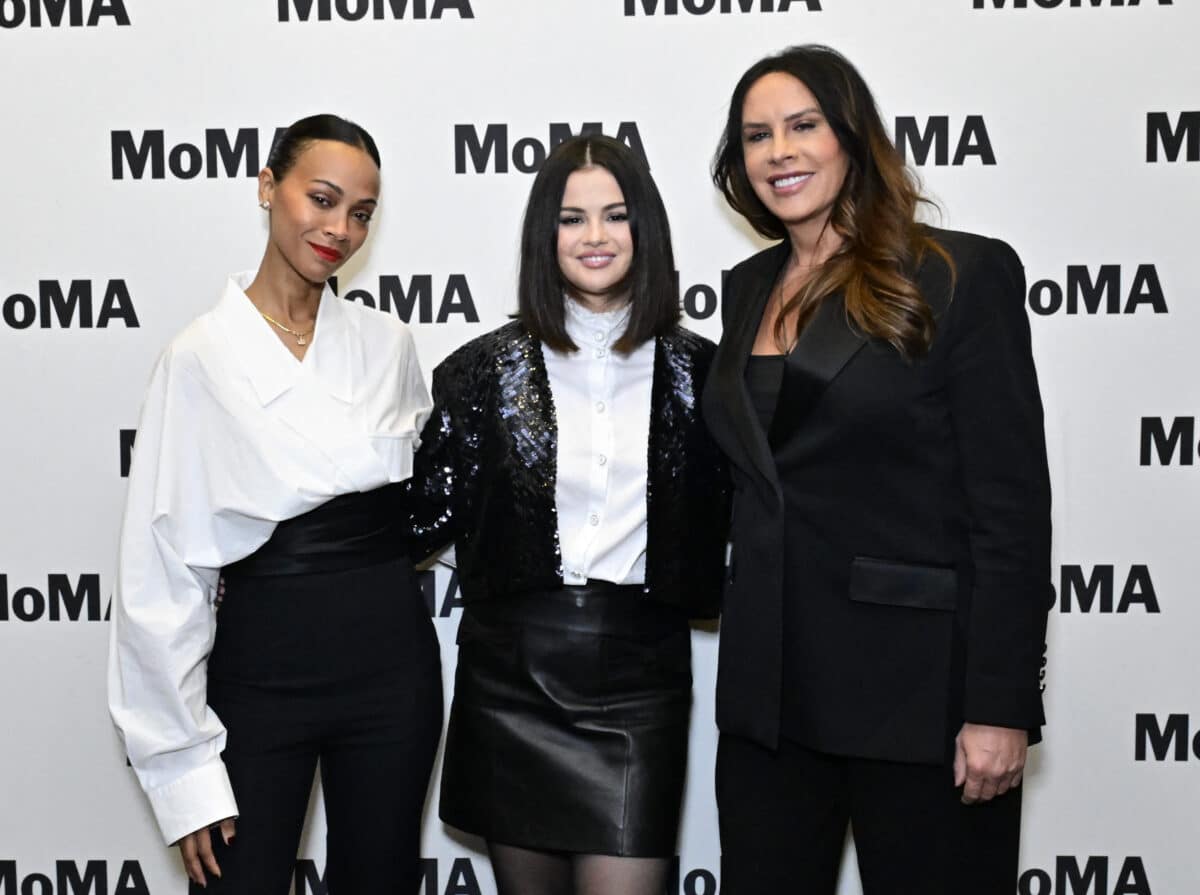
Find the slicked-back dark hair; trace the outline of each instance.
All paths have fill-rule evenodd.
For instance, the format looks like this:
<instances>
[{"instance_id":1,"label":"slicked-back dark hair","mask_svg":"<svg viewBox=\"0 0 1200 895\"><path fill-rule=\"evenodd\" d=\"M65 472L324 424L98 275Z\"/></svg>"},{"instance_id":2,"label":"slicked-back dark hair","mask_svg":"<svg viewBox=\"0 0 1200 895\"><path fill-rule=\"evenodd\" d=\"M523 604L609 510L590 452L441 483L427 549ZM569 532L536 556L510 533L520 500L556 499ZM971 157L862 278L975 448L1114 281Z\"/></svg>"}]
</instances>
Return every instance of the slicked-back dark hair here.
<instances>
[{"instance_id":1,"label":"slicked-back dark hair","mask_svg":"<svg viewBox=\"0 0 1200 895\"><path fill-rule=\"evenodd\" d=\"M619 141L603 135L580 135L564 141L551 152L533 184L524 215L518 283L519 319L536 338L552 349L571 352L578 348L566 332L564 301L570 288L560 269L557 254L557 235L566 182L573 172L590 167L602 167L614 177L624 197L633 244L633 259L627 275L611 289L612 294L630 293L630 322L613 348L626 354L654 336L667 332L680 320L680 306L667 213L645 161Z\"/></svg>"},{"instance_id":2,"label":"slicked-back dark hair","mask_svg":"<svg viewBox=\"0 0 1200 895\"><path fill-rule=\"evenodd\" d=\"M369 155L377 167L381 168L381 159L375 142L369 133L360 125L332 114L318 114L298 120L283 131L272 147L265 167L270 169L276 181L282 180L293 166L300 155L311 143L321 140L334 140L361 149Z\"/></svg>"}]
</instances>

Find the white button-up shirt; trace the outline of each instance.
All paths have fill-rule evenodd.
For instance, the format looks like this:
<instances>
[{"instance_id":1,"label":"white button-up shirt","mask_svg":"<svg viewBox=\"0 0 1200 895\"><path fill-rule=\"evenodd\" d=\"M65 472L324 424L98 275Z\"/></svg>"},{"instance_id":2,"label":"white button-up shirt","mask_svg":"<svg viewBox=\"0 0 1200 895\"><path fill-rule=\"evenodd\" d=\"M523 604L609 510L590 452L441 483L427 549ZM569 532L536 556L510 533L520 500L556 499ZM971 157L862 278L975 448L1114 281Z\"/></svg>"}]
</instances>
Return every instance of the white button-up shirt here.
<instances>
[{"instance_id":1,"label":"white button-up shirt","mask_svg":"<svg viewBox=\"0 0 1200 895\"><path fill-rule=\"evenodd\" d=\"M565 354L542 347L557 419L556 505L564 584L583 584L589 578L624 584L644 584L646 543L646 495L648 448L655 342L652 338L625 356L611 347L622 336L629 319L629 308L603 313L593 312L572 299L566 299L566 331L580 350Z\"/></svg>"},{"instance_id":2,"label":"white button-up shirt","mask_svg":"<svg viewBox=\"0 0 1200 895\"><path fill-rule=\"evenodd\" d=\"M254 274L231 277L216 308L198 318L170 343L154 369L142 412L130 472L113 607L108 681L111 713L124 738L126 750L167 842L239 812L220 755L226 741L224 725L206 703L206 664L215 633L214 591L221 568L256 551L270 536L278 522L308 512L338 494L370 490L409 477L418 434L431 406L408 329L396 318L343 301L326 289L319 305L312 342L301 362L289 352L243 292Z\"/></svg>"}]
</instances>

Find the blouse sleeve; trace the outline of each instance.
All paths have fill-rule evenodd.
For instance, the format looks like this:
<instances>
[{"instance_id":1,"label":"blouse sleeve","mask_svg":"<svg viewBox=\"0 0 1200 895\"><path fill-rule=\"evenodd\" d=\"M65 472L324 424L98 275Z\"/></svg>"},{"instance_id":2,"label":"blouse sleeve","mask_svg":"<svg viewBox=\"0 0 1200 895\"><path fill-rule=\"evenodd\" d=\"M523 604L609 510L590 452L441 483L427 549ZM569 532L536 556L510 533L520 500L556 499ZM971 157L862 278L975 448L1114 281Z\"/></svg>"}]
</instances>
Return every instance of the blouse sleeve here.
<instances>
[{"instance_id":1,"label":"blouse sleeve","mask_svg":"<svg viewBox=\"0 0 1200 895\"><path fill-rule=\"evenodd\" d=\"M112 615L108 678L110 712L124 739L127 755L150 802L166 843L239 813L221 756L226 737L224 726L207 704L207 659L214 641L215 619L211 597L219 570L186 563L182 532L207 524L203 518L209 511L205 485L203 407L210 402L199 384L166 353L156 366L142 412L130 471Z\"/></svg>"}]
</instances>

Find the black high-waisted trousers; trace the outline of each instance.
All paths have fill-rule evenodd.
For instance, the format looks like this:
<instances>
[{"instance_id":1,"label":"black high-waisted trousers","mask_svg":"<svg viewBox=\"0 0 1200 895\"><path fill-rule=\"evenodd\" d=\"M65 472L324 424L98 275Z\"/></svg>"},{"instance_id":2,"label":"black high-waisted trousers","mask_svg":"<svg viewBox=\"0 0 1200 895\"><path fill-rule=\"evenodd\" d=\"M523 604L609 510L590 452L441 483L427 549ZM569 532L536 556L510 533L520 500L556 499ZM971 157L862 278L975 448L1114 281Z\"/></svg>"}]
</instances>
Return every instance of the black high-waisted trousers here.
<instances>
[{"instance_id":1,"label":"black high-waisted trousers","mask_svg":"<svg viewBox=\"0 0 1200 895\"><path fill-rule=\"evenodd\" d=\"M281 564L263 562L257 553L246 567L225 570L226 594L217 615L216 641L209 662L208 701L229 731L223 756L239 808L236 837L227 847L214 832L214 852L223 873L219 880L209 873L207 890L192 884L189 892L283 895L292 891L299 842L319 761L327 821L325 882L331 895L369 895L416 892L419 884L420 822L443 717L438 642L410 562L397 559L381 560L359 544L350 552L352 568L287 574L259 574ZM266 551L291 538L286 529L265 546ZM345 553L331 565L345 565ZM336 505L325 516L347 509Z\"/></svg>"}]
</instances>

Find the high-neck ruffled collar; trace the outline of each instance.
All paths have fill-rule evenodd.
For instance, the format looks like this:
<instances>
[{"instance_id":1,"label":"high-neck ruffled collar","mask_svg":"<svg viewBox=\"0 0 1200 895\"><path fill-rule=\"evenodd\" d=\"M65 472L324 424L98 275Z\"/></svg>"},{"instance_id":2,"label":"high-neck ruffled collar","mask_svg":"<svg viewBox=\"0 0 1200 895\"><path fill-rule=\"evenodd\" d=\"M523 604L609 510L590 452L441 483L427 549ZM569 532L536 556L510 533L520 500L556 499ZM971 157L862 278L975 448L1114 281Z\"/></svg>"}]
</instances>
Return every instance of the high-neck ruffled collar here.
<instances>
[{"instance_id":1,"label":"high-neck ruffled collar","mask_svg":"<svg viewBox=\"0 0 1200 895\"><path fill-rule=\"evenodd\" d=\"M610 347L624 334L631 315L631 305L627 302L614 310L595 311L576 300L565 297L565 327L568 335L579 346L588 345Z\"/></svg>"}]
</instances>

